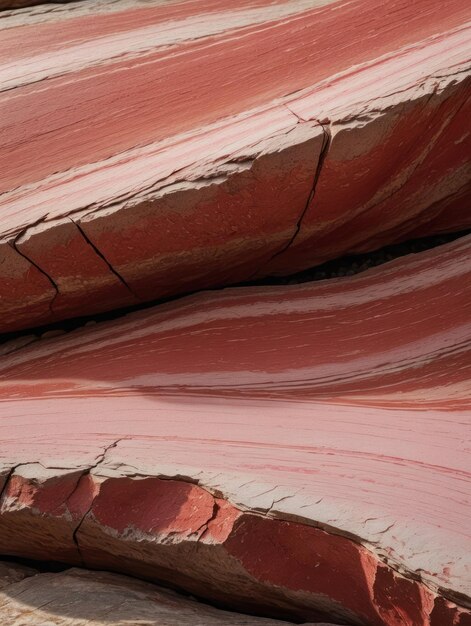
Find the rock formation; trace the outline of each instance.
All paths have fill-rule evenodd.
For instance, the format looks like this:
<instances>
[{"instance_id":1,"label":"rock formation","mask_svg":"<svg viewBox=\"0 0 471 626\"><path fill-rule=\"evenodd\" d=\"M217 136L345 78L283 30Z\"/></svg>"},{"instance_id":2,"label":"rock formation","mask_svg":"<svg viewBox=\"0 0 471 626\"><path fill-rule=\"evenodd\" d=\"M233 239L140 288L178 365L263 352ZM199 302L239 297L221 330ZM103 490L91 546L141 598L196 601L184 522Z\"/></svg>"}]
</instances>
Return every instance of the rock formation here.
<instances>
[{"instance_id":1,"label":"rock formation","mask_svg":"<svg viewBox=\"0 0 471 626\"><path fill-rule=\"evenodd\" d=\"M330 623L354 626L471 626L470 447L471 387L471 234L352 276L294 285L262 286L259 279L290 275L347 254L365 253L413 237L462 231L471 227L471 8L464 0L233 0L93 0L32 6L35 0L0 0L0 332L5 340L0 347L0 560L0 623L6 626L112 624L137 625ZM66 333L66 319L81 327ZM97 324L95 314L113 312Z\"/></svg>"},{"instance_id":2,"label":"rock formation","mask_svg":"<svg viewBox=\"0 0 471 626\"><path fill-rule=\"evenodd\" d=\"M280 617L377 626L463 626L471 620L468 520L469 502L469 453L467 443L470 402L471 236L420 254L407 256L356 276L297 286L240 288L193 296L57 337L36 341L5 355L1 364L3 487L0 508L0 553L115 570L170 585L229 608Z\"/></svg>"},{"instance_id":3,"label":"rock formation","mask_svg":"<svg viewBox=\"0 0 471 626\"><path fill-rule=\"evenodd\" d=\"M116 626L128 626L136 624L152 626L288 626L286 622L246 616L219 610L209 607L190 599L180 597L170 591L157 588L153 585L123 576L104 572L89 572L75 568L59 573L39 573L29 568L0 563L0 612L3 624L29 626L81 626L106 626L112 624ZM335 626L331 624L313 624L310 626Z\"/></svg>"},{"instance_id":4,"label":"rock formation","mask_svg":"<svg viewBox=\"0 0 471 626\"><path fill-rule=\"evenodd\" d=\"M256 0L185 2L96 1L70 3L54 10L47 6L7 14L0 22L1 191L0 274L0 329L12 330L272 274L288 274L345 253L372 249L407 237L470 227L470 89L470 3L454 0L401 0L397 2L292 0Z\"/></svg>"}]
</instances>

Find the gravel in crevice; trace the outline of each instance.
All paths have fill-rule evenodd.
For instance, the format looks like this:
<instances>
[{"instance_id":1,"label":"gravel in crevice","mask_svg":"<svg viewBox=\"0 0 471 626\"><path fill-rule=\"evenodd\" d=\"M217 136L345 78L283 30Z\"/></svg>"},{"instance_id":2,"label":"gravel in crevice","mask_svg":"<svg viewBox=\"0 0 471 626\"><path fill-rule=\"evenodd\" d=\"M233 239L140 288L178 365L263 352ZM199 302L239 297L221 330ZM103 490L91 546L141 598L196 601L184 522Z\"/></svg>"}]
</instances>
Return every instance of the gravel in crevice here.
<instances>
[{"instance_id":1,"label":"gravel in crevice","mask_svg":"<svg viewBox=\"0 0 471 626\"><path fill-rule=\"evenodd\" d=\"M387 246L372 252L355 255L347 255L297 273L286 276L269 276L262 279L214 288L213 291L229 288L244 286L292 285L354 275L397 258L413 253L418 253L445 244L471 233L471 229L469 230L415 239ZM0 334L0 356L21 347L40 338L53 337L89 325L119 318L136 310L141 310L184 297L189 293L169 298L156 300L91 316L76 317L72 319L59 321L52 324L10 333ZM11 342L11 351L9 347L6 342Z\"/></svg>"}]
</instances>

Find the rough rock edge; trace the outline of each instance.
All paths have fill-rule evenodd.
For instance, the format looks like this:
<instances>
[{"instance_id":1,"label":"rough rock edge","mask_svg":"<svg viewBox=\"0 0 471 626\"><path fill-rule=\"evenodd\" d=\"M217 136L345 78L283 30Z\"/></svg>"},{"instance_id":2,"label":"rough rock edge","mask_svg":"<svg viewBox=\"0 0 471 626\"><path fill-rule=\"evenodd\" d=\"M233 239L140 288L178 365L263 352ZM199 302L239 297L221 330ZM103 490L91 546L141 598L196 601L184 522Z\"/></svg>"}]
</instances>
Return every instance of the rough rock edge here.
<instances>
[{"instance_id":1,"label":"rough rock edge","mask_svg":"<svg viewBox=\"0 0 471 626\"><path fill-rule=\"evenodd\" d=\"M268 138L257 144L246 148L242 151L215 162L203 178L194 175L192 171L195 166L174 172L168 179L157 181L147 188L132 192L104 203L99 206L85 206L79 209L64 213L49 220L47 215L30 224L0 235L0 242L10 242L18 254L28 261L28 257L21 252L21 243L39 227L47 238L48 229L54 229L54 224L66 218L73 222L84 235L84 229L81 224L84 217L87 222L104 214L110 215L140 204L156 200L176 190L195 190L208 185L218 185L230 179L232 175L251 168L255 160L262 155L267 144L279 138L279 134ZM283 254L294 244L302 227L303 218L314 198L317 184L322 173L322 167L328 155L332 134L332 127L341 128L343 124L350 125L355 122L363 126L383 115L389 115L395 109L401 110L405 103L424 98L443 97L446 90L460 83L464 86L471 75L471 66L465 64L449 71L427 77L420 82L380 96L368 102L360 101L349 112L340 110L334 115L325 117L322 111L319 120L313 117L308 120L300 119L289 107L289 96L280 100L279 104L286 102L286 107L293 116L295 123L304 126L319 125L324 134L324 144L314 177L313 186L306 200L304 209L293 226L292 234L274 254L273 259ZM110 263L102 252L95 246L88 233L86 240L132 296L132 288ZM59 293L53 278L35 263L31 264L48 279L54 289L54 295L48 305L52 315L54 301ZM265 276L264 269L270 262L264 262L261 267L257 267L247 279ZM287 135L293 129L288 129L281 134Z\"/></svg>"},{"instance_id":2,"label":"rough rock edge","mask_svg":"<svg viewBox=\"0 0 471 626\"><path fill-rule=\"evenodd\" d=\"M317 528L332 537L340 537L365 550L374 561L376 574L379 567L386 568L388 575L392 577L400 595L399 583L409 582L416 583L419 595L428 599L429 609L424 599L422 610L428 610L428 617L444 602L452 603L449 610L457 615L450 619L471 618L471 599L444 587L438 586L417 572L411 571L402 564L379 552L368 540L304 516L298 513L289 514L281 510L277 505L288 499L295 498L297 494L283 489L281 497L276 497L277 488L269 489L269 493L274 491L275 497L270 497L271 502L268 506L244 504L243 499L240 501L232 500L224 493L216 488L208 486L208 482L201 478L182 473L142 472L138 467L107 463L107 453L126 438L120 438L105 446L95 462L87 467L77 468L48 468L39 463L20 463L9 468L0 469L0 505L17 468L24 467L31 469L35 465L46 470L47 480L73 473L76 478L73 489L63 501L65 507L83 483L82 479L89 477L96 481L89 491L92 496L86 511L77 522L71 534L70 548L78 553L78 560L70 561L74 565L89 566L81 537L83 525L93 517L92 511L97 495L95 485L102 481L113 481L113 479L129 479L134 480L153 479L186 483L196 486L211 496L214 502L211 517L198 529L199 535L196 539L197 543L208 530L208 526L217 516L221 508L217 501L224 503L243 516L247 515L249 520L255 518L292 524L298 532L304 528ZM347 620L346 623L361 624L349 610L344 611L334 600L332 605L331 611L320 615L315 615L314 619L326 619ZM312 608L301 607L293 607L292 616L296 619L313 619ZM22 513L26 510L33 520L39 513L34 508L22 505ZM173 577L156 579L152 582L172 585ZM133 573L115 566L111 562L110 569L123 573ZM261 612L270 615L270 607L261 603ZM210 602L214 600L210 592L206 596L202 594L203 599ZM32 484L40 485L41 477L32 478ZM194 589L187 589L183 584L180 589L194 594ZM237 610L237 604L230 605L230 601L226 606L230 609ZM448 626L437 622L433 622L433 626ZM283 618L291 618L290 614L285 612ZM10 556L25 556L13 552ZM271 589L274 584L268 583L267 590ZM290 589L286 589L289 601ZM0 529L2 519L0 513Z\"/></svg>"},{"instance_id":3,"label":"rough rock edge","mask_svg":"<svg viewBox=\"0 0 471 626\"><path fill-rule=\"evenodd\" d=\"M0 618L4 624L11 617L24 619L26 624L42 626L43 620L51 616L55 624L89 623L88 618L92 617L94 623L109 624L111 617L116 624L131 624L126 618L132 615L141 623L141 617L146 617L145 624L156 626L163 623L191 625L195 623L195 618L202 625L207 618L213 624L230 624L234 626L246 626L258 624L262 626L283 626L287 623L250 617L242 614L226 612L155 585L113 573L72 568L59 572L39 572L14 563L4 563L0 560ZM314 626L336 626L332 624L315 624Z\"/></svg>"},{"instance_id":4,"label":"rough rock edge","mask_svg":"<svg viewBox=\"0 0 471 626\"><path fill-rule=\"evenodd\" d=\"M85 242L92 250L92 254L97 256L106 266L110 276L118 280L129 298L128 305L143 301L134 291L128 280L114 267L93 240L93 218L105 216L110 219L121 211L127 211L149 202L176 193L187 192L191 193L220 186L231 181L233 177L247 172L251 172L259 159L274 156L299 147L300 149L309 142L321 144L325 128L316 121L310 121L300 124L298 119L292 114L292 124L273 134L230 154L223 155L208 166L207 171L202 175L196 163L181 170L177 169L166 179L151 183L148 187L119 196L97 206L93 205L85 206L77 210L65 212L56 218L48 220L46 215L32 223L17 230L0 235L0 245L9 245L10 249L19 256L22 263L28 263L31 268L37 270L50 286L50 294L44 293L44 304L49 310L50 321L70 317L70 314L56 314L55 305L56 299L62 295L59 281L41 266L40 262L32 259L25 249L31 236L36 237L43 241L46 250L49 233L53 233L56 226L60 227L66 221L74 225ZM303 203L303 210L298 222L292 226L288 244L295 238L303 215L308 205L308 199ZM313 173L313 178L318 177L318 167ZM312 160L318 163L318 155ZM282 249L287 244L283 240Z\"/></svg>"}]
</instances>

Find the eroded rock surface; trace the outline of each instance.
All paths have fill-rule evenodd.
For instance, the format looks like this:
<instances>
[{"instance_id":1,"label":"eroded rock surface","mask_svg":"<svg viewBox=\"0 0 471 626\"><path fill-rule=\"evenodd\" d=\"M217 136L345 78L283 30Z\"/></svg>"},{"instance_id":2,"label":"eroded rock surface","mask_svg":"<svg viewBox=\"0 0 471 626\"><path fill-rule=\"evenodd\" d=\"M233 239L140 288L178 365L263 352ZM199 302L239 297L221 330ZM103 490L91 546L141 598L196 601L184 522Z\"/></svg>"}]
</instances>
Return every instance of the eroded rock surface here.
<instances>
[{"instance_id":1,"label":"eroded rock surface","mask_svg":"<svg viewBox=\"0 0 471 626\"><path fill-rule=\"evenodd\" d=\"M471 244L469 236L434 249L397 260L353 277L297 286L242 288L202 294L65 335L30 343L5 356L1 364L2 492L0 503L0 549L1 553L111 569L170 584L226 606L272 616L373 626L468 626L471 620L469 511L471 478L469 473Z\"/></svg>"},{"instance_id":2,"label":"eroded rock surface","mask_svg":"<svg viewBox=\"0 0 471 626\"><path fill-rule=\"evenodd\" d=\"M143 580L76 569L46 574L19 565L0 563L0 622L13 626L28 624L282 624L277 619L369 626L471 626L470 450L471 384L471 236L407 257L354 277L298 286L240 288L200 294L62 335L16 337L2 347L0 374L0 554L120 572ZM269 275L285 275L345 254L367 251L408 237L462 229L471 225L471 135L470 5L462 0L400 0L373 4L370 0L224 0L182 1L101 0L48 5L0 12L0 333ZM269 621L221 611L156 588L151 582L167 585L229 610L266 616ZM0 7L25 5L24 0L0 0Z\"/></svg>"},{"instance_id":3,"label":"eroded rock surface","mask_svg":"<svg viewBox=\"0 0 471 626\"><path fill-rule=\"evenodd\" d=\"M286 622L247 616L211 608L194 600L134 579L105 572L92 572L81 569L72 569L58 573L37 573L31 579L32 573L23 575L24 569L17 565L4 564L0 562L0 621L6 626L102 626L111 625L117 626L235 626L287 626ZM5 568L14 573L5 578L3 572ZM310 626L335 626L331 624L313 624Z\"/></svg>"},{"instance_id":4,"label":"eroded rock surface","mask_svg":"<svg viewBox=\"0 0 471 626\"><path fill-rule=\"evenodd\" d=\"M470 5L460 0L424 0L391 2L311 0L240 0L228 3L206 0L199 2L104 0L92 4L80 2L7 13L0 21L0 181L2 221L0 236L0 333L261 276L291 273L346 253L371 249L408 237L470 227L470 162Z\"/></svg>"}]
</instances>

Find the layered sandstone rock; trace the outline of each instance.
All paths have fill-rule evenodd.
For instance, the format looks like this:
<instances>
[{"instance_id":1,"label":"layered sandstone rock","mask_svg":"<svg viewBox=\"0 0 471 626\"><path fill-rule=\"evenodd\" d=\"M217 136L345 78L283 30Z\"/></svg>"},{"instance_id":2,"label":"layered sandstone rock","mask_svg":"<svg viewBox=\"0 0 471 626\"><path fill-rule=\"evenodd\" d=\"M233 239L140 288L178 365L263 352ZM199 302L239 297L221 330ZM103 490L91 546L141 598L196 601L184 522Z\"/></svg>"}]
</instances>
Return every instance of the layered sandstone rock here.
<instances>
[{"instance_id":1,"label":"layered sandstone rock","mask_svg":"<svg viewBox=\"0 0 471 626\"><path fill-rule=\"evenodd\" d=\"M6 13L0 21L0 183L2 220L0 238L0 331L8 331L266 275L291 273L347 252L367 250L407 237L470 227L470 45L470 4L461 0L425 0L373 3L369 0L275 0L136 2L99 0Z\"/></svg>"},{"instance_id":2,"label":"layered sandstone rock","mask_svg":"<svg viewBox=\"0 0 471 626\"><path fill-rule=\"evenodd\" d=\"M468 626L471 620L469 511L470 499L469 461L471 273L470 236L444 246L400 259L353 277L297 286L240 288L195 296L54 338L39 340L5 355L1 364L2 492L0 503L0 553L112 569L173 586L230 608L285 619L330 621L371 626Z\"/></svg>"},{"instance_id":3,"label":"layered sandstone rock","mask_svg":"<svg viewBox=\"0 0 471 626\"><path fill-rule=\"evenodd\" d=\"M24 565L0 562L0 624L83 625L283 624L279 620L365 626L471 626L470 450L471 382L471 239L470 235L431 250L408 256L353 277L293 286L237 288L201 293L67 333L55 329L39 338L29 331L0 346L0 555L85 568L45 574ZM22 8L35 0L0 0L0 35L0 334L251 279L290 274L348 253L366 252L408 237L460 230L471 226L471 134L470 6L462 0L349 0L93 0ZM181 595L155 587L157 583L185 593ZM212 603L213 609L184 594Z\"/></svg>"}]
</instances>

